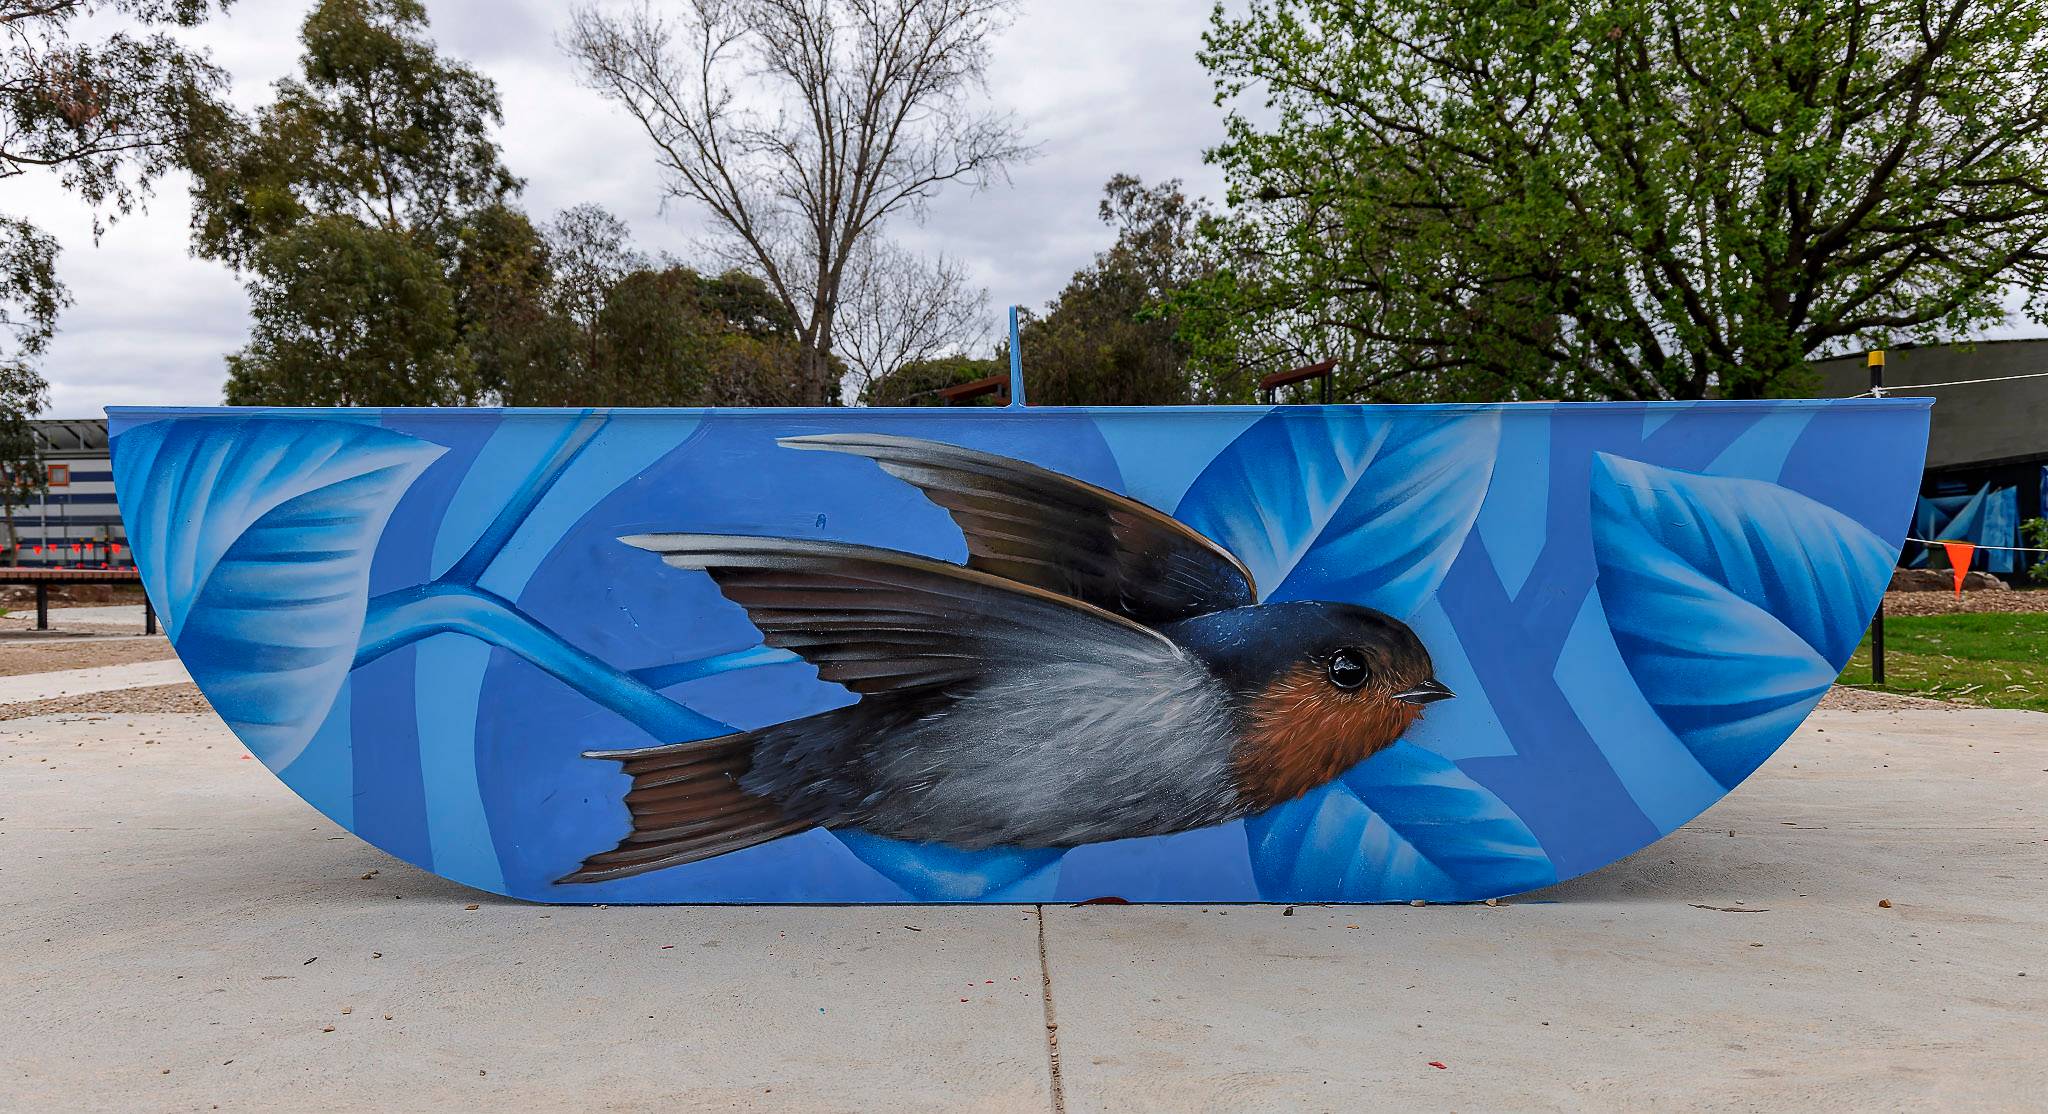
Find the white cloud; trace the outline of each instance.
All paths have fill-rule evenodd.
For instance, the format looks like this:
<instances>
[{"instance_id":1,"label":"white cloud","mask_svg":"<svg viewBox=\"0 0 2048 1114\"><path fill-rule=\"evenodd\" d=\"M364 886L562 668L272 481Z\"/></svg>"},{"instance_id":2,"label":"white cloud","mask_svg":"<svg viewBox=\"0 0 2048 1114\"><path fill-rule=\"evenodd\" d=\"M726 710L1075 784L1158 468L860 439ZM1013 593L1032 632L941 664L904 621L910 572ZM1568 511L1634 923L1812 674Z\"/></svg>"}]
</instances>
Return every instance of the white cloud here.
<instances>
[{"instance_id":1,"label":"white cloud","mask_svg":"<svg viewBox=\"0 0 2048 1114\"><path fill-rule=\"evenodd\" d=\"M1027 0L1016 23L996 45L991 91L996 102L1019 113L1042 155L1014 172L1011 185L938 198L921 227L898 226L899 236L919 251L945 251L967 262L996 305L1045 302L1108 238L1095 213L1101 186L1110 175L1126 170L1150 180L1183 177L1194 192L1220 193L1217 174L1201 162L1201 151L1221 138L1221 115L1195 57L1209 5L1185 0ZM160 183L150 210L123 219L94 247L86 214L50 182L16 180L0 197L0 211L23 213L58 235L66 247L59 267L76 298L42 367L52 384L51 416L89 416L108 404L214 404L224 378L223 356L247 338L246 298L234 277L218 265L188 254L186 181L175 176ZM579 84L555 42L565 8L549 0L429 0L433 35L446 52L469 62L498 82L507 117L500 136L508 166L528 181L522 203L540 219L580 201L604 204L631 224L643 249L687 257L702 228L698 214L678 203L663 209L659 174L649 147L630 119ZM303 4L241 3L190 36L235 76L234 101L246 108L268 100L270 82L295 70Z\"/></svg>"}]
</instances>

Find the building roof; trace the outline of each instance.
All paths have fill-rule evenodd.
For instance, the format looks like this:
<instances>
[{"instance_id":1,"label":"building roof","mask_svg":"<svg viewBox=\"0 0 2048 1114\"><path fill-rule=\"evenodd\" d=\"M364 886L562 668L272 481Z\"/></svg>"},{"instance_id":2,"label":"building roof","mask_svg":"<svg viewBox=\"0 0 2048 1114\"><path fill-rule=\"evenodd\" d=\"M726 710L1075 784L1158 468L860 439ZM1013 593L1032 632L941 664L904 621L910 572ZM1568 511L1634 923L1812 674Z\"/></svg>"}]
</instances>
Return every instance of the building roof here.
<instances>
[{"instance_id":1,"label":"building roof","mask_svg":"<svg viewBox=\"0 0 2048 1114\"><path fill-rule=\"evenodd\" d=\"M106 456L109 448L108 424L105 418L88 418L84 419L37 419L30 422L39 449L44 457L62 459L72 456Z\"/></svg>"},{"instance_id":2,"label":"building roof","mask_svg":"<svg viewBox=\"0 0 2048 1114\"><path fill-rule=\"evenodd\" d=\"M1931 470L2048 461L2048 377L1914 390L1917 385L2048 373L2048 339L2026 339L1887 348L1884 381L1889 395L1925 395L1935 398L1926 466ZM1869 392L1870 380L1864 352L1813 363L1822 378L1818 393L1825 397L1849 397Z\"/></svg>"}]
</instances>

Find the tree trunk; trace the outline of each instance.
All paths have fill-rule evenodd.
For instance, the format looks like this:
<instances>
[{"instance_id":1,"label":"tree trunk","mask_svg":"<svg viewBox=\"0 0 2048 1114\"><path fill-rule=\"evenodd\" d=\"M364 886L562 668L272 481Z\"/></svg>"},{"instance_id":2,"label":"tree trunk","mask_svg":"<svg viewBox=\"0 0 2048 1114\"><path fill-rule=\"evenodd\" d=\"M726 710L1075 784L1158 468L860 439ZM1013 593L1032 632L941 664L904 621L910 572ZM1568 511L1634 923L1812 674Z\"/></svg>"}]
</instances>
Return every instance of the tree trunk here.
<instances>
[{"instance_id":1,"label":"tree trunk","mask_svg":"<svg viewBox=\"0 0 2048 1114\"><path fill-rule=\"evenodd\" d=\"M830 381L831 353L818 344L803 344L799 364L799 376L797 404L805 406L827 406L833 401L829 396L831 385Z\"/></svg>"}]
</instances>

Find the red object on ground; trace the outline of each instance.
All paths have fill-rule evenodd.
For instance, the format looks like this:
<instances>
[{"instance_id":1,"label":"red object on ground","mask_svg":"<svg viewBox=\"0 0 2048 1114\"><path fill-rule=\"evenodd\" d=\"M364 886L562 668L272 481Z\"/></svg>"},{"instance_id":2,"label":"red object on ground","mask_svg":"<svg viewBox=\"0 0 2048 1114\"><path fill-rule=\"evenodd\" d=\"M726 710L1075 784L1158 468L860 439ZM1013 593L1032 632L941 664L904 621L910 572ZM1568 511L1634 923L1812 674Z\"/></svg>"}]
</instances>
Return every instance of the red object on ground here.
<instances>
[{"instance_id":1,"label":"red object on ground","mask_svg":"<svg viewBox=\"0 0 2048 1114\"><path fill-rule=\"evenodd\" d=\"M1429 1061L1427 1065L1440 1070L1447 1070L1447 1065L1438 1061Z\"/></svg>"},{"instance_id":2,"label":"red object on ground","mask_svg":"<svg viewBox=\"0 0 2048 1114\"><path fill-rule=\"evenodd\" d=\"M1964 581L1973 559L1975 543L1963 541L1943 541L1943 545L1948 554L1952 568L1956 595L1960 598L1963 591Z\"/></svg>"}]
</instances>

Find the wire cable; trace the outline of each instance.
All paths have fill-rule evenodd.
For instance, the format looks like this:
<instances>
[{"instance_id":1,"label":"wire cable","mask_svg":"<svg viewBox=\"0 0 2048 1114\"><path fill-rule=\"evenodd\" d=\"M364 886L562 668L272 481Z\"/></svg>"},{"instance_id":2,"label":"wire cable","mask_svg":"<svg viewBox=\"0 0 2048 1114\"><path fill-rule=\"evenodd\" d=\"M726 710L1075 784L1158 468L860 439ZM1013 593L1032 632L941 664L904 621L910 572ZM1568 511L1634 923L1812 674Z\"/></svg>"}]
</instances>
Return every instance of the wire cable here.
<instances>
[{"instance_id":1,"label":"wire cable","mask_svg":"<svg viewBox=\"0 0 2048 1114\"><path fill-rule=\"evenodd\" d=\"M1889 385L1847 397L1858 398L1886 397L1898 393L1955 386L1984 384L2041 378L2048 378L2048 372L2039 372L2018 375L1924 384L1909 384Z\"/></svg>"},{"instance_id":2,"label":"wire cable","mask_svg":"<svg viewBox=\"0 0 2048 1114\"><path fill-rule=\"evenodd\" d=\"M2002 546L1971 542L1964 539L1926 539L1907 536L1903 541L1928 545L1967 544L1979 549L2018 552L2048 553L2048 548Z\"/></svg>"}]
</instances>

